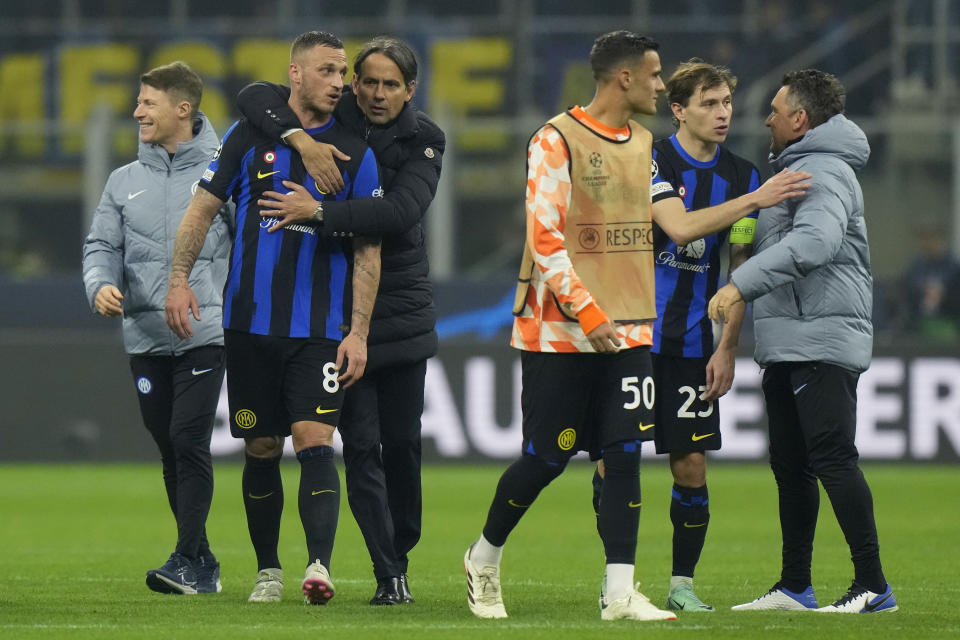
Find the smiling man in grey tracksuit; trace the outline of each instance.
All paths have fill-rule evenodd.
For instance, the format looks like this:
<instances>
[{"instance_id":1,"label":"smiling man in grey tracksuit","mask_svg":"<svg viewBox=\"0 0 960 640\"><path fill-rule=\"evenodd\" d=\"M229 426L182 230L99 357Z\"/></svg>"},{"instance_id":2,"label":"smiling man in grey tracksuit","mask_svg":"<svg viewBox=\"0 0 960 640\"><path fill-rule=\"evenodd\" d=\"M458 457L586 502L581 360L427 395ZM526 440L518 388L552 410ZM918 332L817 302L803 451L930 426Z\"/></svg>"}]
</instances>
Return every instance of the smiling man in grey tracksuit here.
<instances>
[{"instance_id":1,"label":"smiling man in grey tracksuit","mask_svg":"<svg viewBox=\"0 0 960 640\"><path fill-rule=\"evenodd\" d=\"M201 305L192 340L181 340L166 326L165 307L170 258L177 229L206 166L218 148L218 138L207 118L197 111L202 93L202 81L185 63L177 62L144 73L134 115L139 124L139 159L115 170L109 177L83 248L83 279L91 307L105 317L123 316L123 336L145 424L160 451L167 496L178 525L177 548L162 567L147 572L146 585L155 591L184 594L219 592L219 567L206 538L205 523L214 491L210 439L223 378L222 289L226 274L232 223L229 210L222 210L210 230L190 281Z\"/></svg>"},{"instance_id":2,"label":"smiling man in grey tracksuit","mask_svg":"<svg viewBox=\"0 0 960 640\"><path fill-rule=\"evenodd\" d=\"M769 422L771 466L777 482L783 547L781 578L769 592L750 602L732 607L738 610L817 609L811 582L811 560L819 502L818 480L823 484L851 552L855 572L854 581L845 595L818 612L866 613L897 610L897 602L882 572L871 491L859 467L855 445L858 375L868 368L872 353L872 279L862 192L854 172L864 167L871 151L864 132L844 116L845 89L834 76L814 69L786 73L766 122L771 131L772 168L810 172L812 185L806 195L761 211L756 229L754 257L742 265L709 303L710 318L721 320L733 305L753 300L756 341L755 358L764 369L763 387Z\"/></svg>"}]
</instances>

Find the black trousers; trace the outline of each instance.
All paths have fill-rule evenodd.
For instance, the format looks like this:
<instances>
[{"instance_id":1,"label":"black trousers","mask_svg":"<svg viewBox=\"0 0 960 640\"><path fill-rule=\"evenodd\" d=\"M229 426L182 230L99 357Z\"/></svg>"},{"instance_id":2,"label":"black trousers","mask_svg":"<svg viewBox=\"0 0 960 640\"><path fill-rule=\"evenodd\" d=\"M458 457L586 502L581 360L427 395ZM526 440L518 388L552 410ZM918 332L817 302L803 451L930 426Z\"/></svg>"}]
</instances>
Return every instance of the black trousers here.
<instances>
[{"instance_id":1,"label":"black trousers","mask_svg":"<svg viewBox=\"0 0 960 640\"><path fill-rule=\"evenodd\" d=\"M765 370L762 384L769 421L770 447L770 463L778 486L782 541L782 579L788 588L801 588L811 584L810 571L814 538L819 506L818 479L823 485L851 552L857 582L868 585L883 581L871 491L858 465L858 452L855 445L856 421L856 386L860 374L838 366L819 362L776 363Z\"/></svg>"},{"instance_id":2,"label":"black trousers","mask_svg":"<svg viewBox=\"0 0 960 640\"><path fill-rule=\"evenodd\" d=\"M423 409L426 360L414 364L385 367L364 375L362 379L346 391L339 430L342 438L348 501L366 543L373 565L375 578L381 579L407 572L408 554L418 542L421 534L422 508L421 475L421 416Z\"/></svg>"},{"instance_id":3,"label":"black trousers","mask_svg":"<svg viewBox=\"0 0 960 640\"><path fill-rule=\"evenodd\" d=\"M207 346L190 350L178 356L134 355L130 357L130 366L137 390L142 418L160 452L164 482L169 504L175 516L178 529L177 552L192 557L209 553L209 545L204 527L213 496L213 473L210 449L210 440L224 375L223 346Z\"/></svg>"}]
</instances>

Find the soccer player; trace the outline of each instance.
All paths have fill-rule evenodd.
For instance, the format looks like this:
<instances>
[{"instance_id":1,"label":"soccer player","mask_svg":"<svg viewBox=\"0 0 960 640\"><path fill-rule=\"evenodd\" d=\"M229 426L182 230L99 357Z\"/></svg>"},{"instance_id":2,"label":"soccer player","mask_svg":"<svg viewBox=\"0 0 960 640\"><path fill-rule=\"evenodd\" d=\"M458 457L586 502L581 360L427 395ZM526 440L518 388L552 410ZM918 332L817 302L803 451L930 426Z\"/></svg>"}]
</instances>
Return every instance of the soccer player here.
<instances>
[{"instance_id":1,"label":"soccer player","mask_svg":"<svg viewBox=\"0 0 960 640\"><path fill-rule=\"evenodd\" d=\"M570 458L580 449L598 450L607 469L599 506L598 527L606 555L606 590L601 600L601 619L667 620L677 616L657 608L634 588L634 567L640 504L639 470L641 441L652 439L654 392L650 351L655 306L650 197L651 133L630 119L631 113L655 114L657 97L664 89L656 42L625 30L597 37L589 56L597 86L593 101L555 116L534 135L528 147L525 256L521 268L512 346L521 349L523 432L522 456L502 474L481 535L464 554L469 609L480 618L506 618L500 585L500 561L505 540L542 489L562 472ZM795 184L807 174L780 174L756 191L690 216L679 201L657 213L657 224L682 242L725 228L765 203L802 193L803 187Z\"/></svg>"},{"instance_id":2,"label":"soccer player","mask_svg":"<svg viewBox=\"0 0 960 640\"><path fill-rule=\"evenodd\" d=\"M384 198L324 203L322 232L382 235L382 276L370 328L368 362L364 377L346 392L340 424L349 503L372 560L377 587L370 605L389 605L413 602L407 575L408 555L420 538L422 517L421 468L421 416L423 409L426 360L436 353L438 342L422 219L436 192L445 144L444 133L427 115L411 106L417 83L418 64L413 50L401 40L380 36L366 43L355 59L353 81L338 104L333 116L350 131L364 138L379 161L385 192ZM296 116L286 105L288 87L254 82L238 94L239 110L256 126L277 141L283 139L300 152L307 169L319 182L328 176L338 177L333 152L344 157L337 149L306 136ZM260 213L278 219L271 232L303 219L281 196Z\"/></svg>"},{"instance_id":3,"label":"soccer player","mask_svg":"<svg viewBox=\"0 0 960 640\"><path fill-rule=\"evenodd\" d=\"M204 319L198 322L194 339L187 341L174 336L164 322L165 281L176 229L184 215L197 182L217 146L217 136L207 118L198 111L202 95L202 80L188 65L178 61L143 73L134 116L139 124L139 159L111 172L83 249L83 278L88 300L95 311L108 318L123 316L123 334L144 423L159 448L167 497L177 523L178 536L175 550L161 567L147 572L146 585L155 592L185 594L220 592L219 566L206 537L205 524L214 492L210 440L223 377L223 337L221 325L221 295L230 243L232 218L228 209L215 209L209 233L199 238L197 267L191 279Z\"/></svg>"},{"instance_id":4,"label":"soccer player","mask_svg":"<svg viewBox=\"0 0 960 640\"><path fill-rule=\"evenodd\" d=\"M709 302L709 316L720 320L745 301L753 301L756 339L755 360L765 369L762 383L769 423L770 462L778 487L782 545L782 577L767 593L750 602L732 607L736 610L804 610L818 608L811 579L811 562L819 505L819 482L823 485L851 553L855 576L846 594L818 612L867 613L898 610L897 600L882 571L871 491L859 467L855 439L858 377L869 365L872 352L872 279L862 193L855 172L864 167L871 151L863 130L843 115L846 91L836 77L818 70L808 69L785 74L765 123L771 132L771 165L811 171L814 184L805 198L761 211L756 230L756 255L745 262Z\"/></svg>"},{"instance_id":5,"label":"soccer player","mask_svg":"<svg viewBox=\"0 0 960 640\"><path fill-rule=\"evenodd\" d=\"M285 436L291 435L300 466L299 511L306 537L309 561L301 588L308 603L325 604L335 593L329 570L339 508L339 480L333 458L332 437L339 418L344 388L361 378L366 360L366 339L379 277L379 243L366 237L323 237L317 230L318 223L287 225L279 234L267 232L272 223L259 215L263 197L289 192L295 206L319 214L321 201L376 196L381 192L374 154L332 118L347 68L342 42L330 33L312 31L299 35L292 44L289 71L292 90L289 103L310 135L339 146L354 158L344 166L345 191L323 195L307 174L299 155L272 140L243 120L232 125L206 172L177 234L166 306L168 324L185 339L193 333L188 314L198 317L195 298L187 280L213 212L230 197L237 205L237 229L224 296L224 319L227 375L232 434L245 440L246 461L242 485L250 535L258 560L258 578L250 601L277 601L282 589L282 570L276 551L284 496L279 466Z\"/></svg>"},{"instance_id":6,"label":"soccer player","mask_svg":"<svg viewBox=\"0 0 960 640\"><path fill-rule=\"evenodd\" d=\"M706 313L706 303L717 290L720 266L720 249L725 240L729 242L731 271L748 258L756 221L755 211L729 228L684 245L676 243L654 223L654 250L657 310L651 350L656 390L654 439L657 453L668 453L673 479L670 515L673 526L673 567L666 607L673 610L712 611L713 607L702 602L692 590L693 574L705 541L709 518L705 451L720 449L719 411L715 401L729 390L733 380L736 349L745 307L741 306L728 316L715 352L712 324ZM760 177L755 165L723 148L732 116L732 94L738 81L725 69L695 59L680 65L667 82L666 91L677 133L654 143L654 159L659 171L652 188L654 219L664 200L680 198L687 211L701 210L758 189Z\"/></svg>"}]
</instances>

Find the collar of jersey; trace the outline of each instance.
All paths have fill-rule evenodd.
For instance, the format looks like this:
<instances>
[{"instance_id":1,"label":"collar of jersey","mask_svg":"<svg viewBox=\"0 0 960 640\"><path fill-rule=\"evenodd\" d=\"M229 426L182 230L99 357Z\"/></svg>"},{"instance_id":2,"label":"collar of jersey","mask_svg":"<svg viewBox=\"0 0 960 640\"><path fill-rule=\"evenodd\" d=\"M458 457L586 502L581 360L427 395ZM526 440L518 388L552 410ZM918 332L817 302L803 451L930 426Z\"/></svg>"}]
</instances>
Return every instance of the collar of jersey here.
<instances>
[{"instance_id":1,"label":"collar of jersey","mask_svg":"<svg viewBox=\"0 0 960 640\"><path fill-rule=\"evenodd\" d=\"M332 127L336 119L331 115L330 120L325 124L318 127L306 129L305 130L306 133L312 136L318 134L327 130Z\"/></svg>"},{"instance_id":2,"label":"collar of jersey","mask_svg":"<svg viewBox=\"0 0 960 640\"><path fill-rule=\"evenodd\" d=\"M631 136L631 131L628 125L621 128L613 128L606 125L587 114L581 106L574 106L568 111L572 116L582 123L605 137L621 142L629 140Z\"/></svg>"},{"instance_id":3,"label":"collar of jersey","mask_svg":"<svg viewBox=\"0 0 960 640\"><path fill-rule=\"evenodd\" d=\"M669 139L677 152L687 163L697 168L712 168L717 164L720 153L720 145L718 145L715 155L711 160L705 161L699 161L689 155L679 142L675 134L672 134Z\"/></svg>"}]
</instances>

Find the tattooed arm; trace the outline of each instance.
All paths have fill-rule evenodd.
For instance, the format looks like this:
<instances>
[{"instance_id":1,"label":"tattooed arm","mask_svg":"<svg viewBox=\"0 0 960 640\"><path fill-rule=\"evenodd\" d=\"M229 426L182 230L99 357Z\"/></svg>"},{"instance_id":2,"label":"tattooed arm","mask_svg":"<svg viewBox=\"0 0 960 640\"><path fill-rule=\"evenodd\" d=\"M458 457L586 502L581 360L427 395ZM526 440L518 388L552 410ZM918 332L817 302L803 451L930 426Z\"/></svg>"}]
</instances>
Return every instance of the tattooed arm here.
<instances>
[{"instance_id":1,"label":"tattooed arm","mask_svg":"<svg viewBox=\"0 0 960 640\"><path fill-rule=\"evenodd\" d=\"M197 190L189 205L179 228L175 239L165 307L167 323L177 336L185 340L193 336L188 312L192 312L195 319L200 321L198 300L189 285L189 276L203 246L209 227L224 202L203 188Z\"/></svg>"},{"instance_id":2,"label":"tattooed arm","mask_svg":"<svg viewBox=\"0 0 960 640\"><path fill-rule=\"evenodd\" d=\"M362 377L367 362L367 341L374 304L379 284L381 263L380 250L380 242L379 238L359 237L354 239L353 307L350 332L343 340L338 349L336 366L339 371L346 360L346 369L339 379L346 389Z\"/></svg>"}]
</instances>

